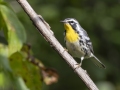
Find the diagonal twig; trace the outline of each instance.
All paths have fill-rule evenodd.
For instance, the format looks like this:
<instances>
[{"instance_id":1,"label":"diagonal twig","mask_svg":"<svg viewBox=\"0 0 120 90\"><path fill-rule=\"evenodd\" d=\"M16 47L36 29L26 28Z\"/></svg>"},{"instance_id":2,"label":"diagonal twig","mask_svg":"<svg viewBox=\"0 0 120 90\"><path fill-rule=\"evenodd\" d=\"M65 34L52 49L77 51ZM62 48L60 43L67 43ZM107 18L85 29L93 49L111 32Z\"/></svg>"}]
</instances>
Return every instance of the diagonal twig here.
<instances>
[{"instance_id":1,"label":"diagonal twig","mask_svg":"<svg viewBox=\"0 0 120 90\"><path fill-rule=\"evenodd\" d=\"M37 15L36 13L29 4L26 0L16 0L21 6L30 18L33 23L39 32L44 37L47 42L49 42L50 46L56 50L60 55L70 66L77 74L83 81L90 90L99 90L97 87L86 72L80 67L81 68L77 68L75 69L74 65L78 63L72 58L72 57L62 46L55 37L54 34L50 28L49 24L47 24L47 22L43 19L41 15Z\"/></svg>"}]
</instances>

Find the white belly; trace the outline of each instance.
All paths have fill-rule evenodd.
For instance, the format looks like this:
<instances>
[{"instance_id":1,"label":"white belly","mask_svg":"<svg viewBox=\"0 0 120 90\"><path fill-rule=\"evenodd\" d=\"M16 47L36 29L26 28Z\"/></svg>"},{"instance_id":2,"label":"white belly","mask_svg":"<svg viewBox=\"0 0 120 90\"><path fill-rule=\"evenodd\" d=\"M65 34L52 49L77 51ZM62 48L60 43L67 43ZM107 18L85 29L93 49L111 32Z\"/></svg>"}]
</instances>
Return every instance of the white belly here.
<instances>
[{"instance_id":1,"label":"white belly","mask_svg":"<svg viewBox=\"0 0 120 90\"><path fill-rule=\"evenodd\" d=\"M70 43L66 41L66 46L68 50L69 53L74 57L78 57L79 58L85 55L85 54L82 49L84 48L80 47L79 41L72 43Z\"/></svg>"}]
</instances>

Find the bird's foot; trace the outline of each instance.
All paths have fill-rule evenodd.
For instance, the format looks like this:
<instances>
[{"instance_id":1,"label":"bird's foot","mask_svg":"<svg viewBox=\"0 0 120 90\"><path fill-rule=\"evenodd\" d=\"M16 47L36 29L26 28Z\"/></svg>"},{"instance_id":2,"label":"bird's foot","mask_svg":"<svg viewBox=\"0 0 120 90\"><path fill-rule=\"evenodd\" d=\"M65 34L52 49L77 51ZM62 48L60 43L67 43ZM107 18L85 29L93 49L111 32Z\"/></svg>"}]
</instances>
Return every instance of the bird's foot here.
<instances>
[{"instance_id":1,"label":"bird's foot","mask_svg":"<svg viewBox=\"0 0 120 90\"><path fill-rule=\"evenodd\" d=\"M68 49L64 47L64 51L67 51L68 53Z\"/></svg>"},{"instance_id":2,"label":"bird's foot","mask_svg":"<svg viewBox=\"0 0 120 90\"><path fill-rule=\"evenodd\" d=\"M78 63L74 65L74 70L82 66L82 63ZM85 73L89 75L87 72L88 71L83 69Z\"/></svg>"},{"instance_id":3,"label":"bird's foot","mask_svg":"<svg viewBox=\"0 0 120 90\"><path fill-rule=\"evenodd\" d=\"M66 50L68 53L68 49L64 47L63 54Z\"/></svg>"},{"instance_id":4,"label":"bird's foot","mask_svg":"<svg viewBox=\"0 0 120 90\"><path fill-rule=\"evenodd\" d=\"M82 63L78 63L74 65L74 69L76 69L80 67L81 67Z\"/></svg>"}]
</instances>

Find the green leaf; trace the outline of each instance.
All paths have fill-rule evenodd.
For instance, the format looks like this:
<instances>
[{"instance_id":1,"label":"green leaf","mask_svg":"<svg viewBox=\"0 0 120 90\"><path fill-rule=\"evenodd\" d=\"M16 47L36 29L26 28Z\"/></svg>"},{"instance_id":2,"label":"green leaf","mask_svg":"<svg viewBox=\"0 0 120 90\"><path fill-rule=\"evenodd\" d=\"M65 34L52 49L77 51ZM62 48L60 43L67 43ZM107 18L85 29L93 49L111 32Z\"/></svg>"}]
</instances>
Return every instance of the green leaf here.
<instances>
[{"instance_id":1,"label":"green leaf","mask_svg":"<svg viewBox=\"0 0 120 90\"><path fill-rule=\"evenodd\" d=\"M9 74L3 71L4 72L0 72L0 90L29 90L24 83L24 82L21 77L13 77L13 74L12 76Z\"/></svg>"},{"instance_id":2,"label":"green leaf","mask_svg":"<svg viewBox=\"0 0 120 90\"><path fill-rule=\"evenodd\" d=\"M0 8L1 8L0 11L2 13L0 13L2 17L2 19L5 21L2 23L5 23L5 26L3 26L7 28L7 31L4 27L4 30L3 28L5 36L8 42L9 54L9 56L14 53L20 50L21 49L23 44L26 40L26 36L24 27L22 25L18 19L16 15L13 11L13 10L8 7L6 7L8 6L4 4L2 5L1 3Z\"/></svg>"},{"instance_id":3,"label":"green leaf","mask_svg":"<svg viewBox=\"0 0 120 90\"><path fill-rule=\"evenodd\" d=\"M5 79L4 75L1 71L0 74L0 88L3 88L4 87Z\"/></svg>"},{"instance_id":4,"label":"green leaf","mask_svg":"<svg viewBox=\"0 0 120 90\"><path fill-rule=\"evenodd\" d=\"M0 90L9 90L10 86L11 82L10 84L10 79L8 75L10 75L5 73L6 72L0 72Z\"/></svg>"},{"instance_id":5,"label":"green leaf","mask_svg":"<svg viewBox=\"0 0 120 90\"><path fill-rule=\"evenodd\" d=\"M22 77L22 78L27 86L29 88L31 89L29 90L40 90L41 86L41 78L39 68L37 67L27 60L26 60L24 56L27 56L22 54L26 54L22 52L17 52L15 53L14 54L10 56L10 64L12 69L14 73L14 75L21 77Z\"/></svg>"},{"instance_id":6,"label":"green leaf","mask_svg":"<svg viewBox=\"0 0 120 90\"><path fill-rule=\"evenodd\" d=\"M28 89L23 80L21 77L17 77L16 80L16 88L15 86L16 90L31 90L29 89Z\"/></svg>"},{"instance_id":7,"label":"green leaf","mask_svg":"<svg viewBox=\"0 0 120 90\"><path fill-rule=\"evenodd\" d=\"M9 65L9 61L7 57L8 57L8 48L2 44L0 44L0 70L2 70L11 72L12 71Z\"/></svg>"}]
</instances>

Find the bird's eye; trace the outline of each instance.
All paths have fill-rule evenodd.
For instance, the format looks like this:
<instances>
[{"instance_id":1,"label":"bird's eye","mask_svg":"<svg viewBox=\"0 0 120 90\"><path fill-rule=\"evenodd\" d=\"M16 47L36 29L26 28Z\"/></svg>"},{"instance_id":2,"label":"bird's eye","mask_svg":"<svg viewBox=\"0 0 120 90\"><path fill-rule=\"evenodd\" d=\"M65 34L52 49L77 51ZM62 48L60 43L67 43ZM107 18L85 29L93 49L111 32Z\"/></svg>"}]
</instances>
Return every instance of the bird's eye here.
<instances>
[{"instance_id":1,"label":"bird's eye","mask_svg":"<svg viewBox=\"0 0 120 90\"><path fill-rule=\"evenodd\" d=\"M75 23L72 21L70 21L70 23Z\"/></svg>"}]
</instances>

